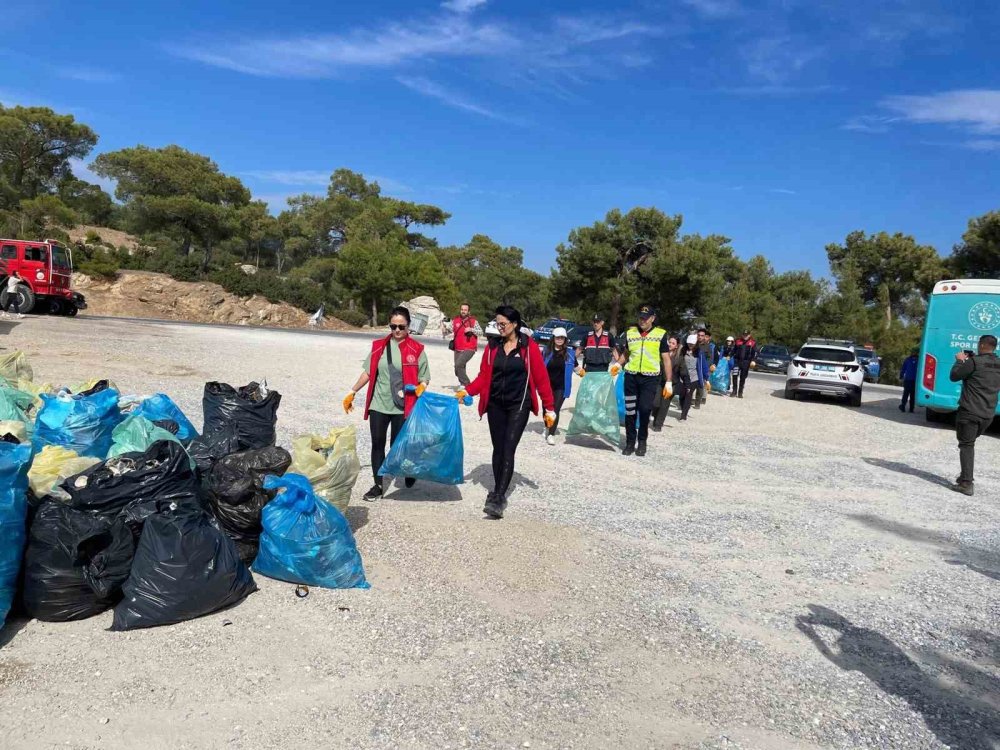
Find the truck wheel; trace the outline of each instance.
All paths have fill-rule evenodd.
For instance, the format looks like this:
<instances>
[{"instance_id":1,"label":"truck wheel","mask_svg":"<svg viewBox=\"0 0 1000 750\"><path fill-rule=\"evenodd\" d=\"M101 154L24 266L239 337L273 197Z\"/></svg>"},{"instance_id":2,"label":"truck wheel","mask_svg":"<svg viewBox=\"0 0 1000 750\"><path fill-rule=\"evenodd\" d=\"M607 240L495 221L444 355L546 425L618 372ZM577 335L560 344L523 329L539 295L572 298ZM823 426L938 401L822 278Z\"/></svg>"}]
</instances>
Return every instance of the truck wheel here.
<instances>
[{"instance_id":1,"label":"truck wheel","mask_svg":"<svg viewBox=\"0 0 1000 750\"><path fill-rule=\"evenodd\" d=\"M70 317L76 317L79 311L79 309L76 305L72 303L68 303L67 309L64 314Z\"/></svg>"},{"instance_id":2,"label":"truck wheel","mask_svg":"<svg viewBox=\"0 0 1000 750\"><path fill-rule=\"evenodd\" d=\"M62 301L57 299L50 299L48 305L48 311L50 315L61 315L64 313L64 309Z\"/></svg>"},{"instance_id":3,"label":"truck wheel","mask_svg":"<svg viewBox=\"0 0 1000 750\"><path fill-rule=\"evenodd\" d=\"M32 290L26 284L19 284L15 292L19 297L19 313L26 314L32 311L35 305L35 296ZM7 311L10 298L8 291L5 289L0 294L0 307Z\"/></svg>"}]
</instances>

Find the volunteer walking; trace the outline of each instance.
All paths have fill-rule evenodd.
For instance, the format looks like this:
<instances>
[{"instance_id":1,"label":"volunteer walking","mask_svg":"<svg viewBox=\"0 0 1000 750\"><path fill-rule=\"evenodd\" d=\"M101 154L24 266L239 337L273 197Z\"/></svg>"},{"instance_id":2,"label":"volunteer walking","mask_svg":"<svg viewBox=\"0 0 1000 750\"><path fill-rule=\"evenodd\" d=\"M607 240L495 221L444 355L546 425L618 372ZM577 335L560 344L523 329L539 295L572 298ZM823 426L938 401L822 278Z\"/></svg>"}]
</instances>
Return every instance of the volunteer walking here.
<instances>
[{"instance_id":1,"label":"volunteer walking","mask_svg":"<svg viewBox=\"0 0 1000 750\"><path fill-rule=\"evenodd\" d=\"M605 319L603 314L597 313L592 317L593 328L588 332L577 353L582 359L582 365L577 371L580 376L587 372L606 372L615 361L615 343L609 332L605 328Z\"/></svg>"},{"instance_id":2,"label":"volunteer walking","mask_svg":"<svg viewBox=\"0 0 1000 750\"><path fill-rule=\"evenodd\" d=\"M453 336L449 346L454 352L454 372L461 386L464 387L469 385L470 379L467 374L467 365L477 352L478 342L478 336L482 335L482 331L476 319L470 315L470 308L468 304L461 304L460 309L460 314L451 321Z\"/></svg>"},{"instance_id":3,"label":"volunteer walking","mask_svg":"<svg viewBox=\"0 0 1000 750\"><path fill-rule=\"evenodd\" d=\"M430 380L429 362L423 345L409 336L410 313L405 307L396 307L391 311L389 336L373 341L371 350L364 363L362 373L343 400L344 411L349 414L353 409L355 394L368 385L364 416L370 423L371 443L371 462L374 484L364 495L365 500L375 501L382 495L383 487L382 478L378 473L386 457L386 436L391 428L390 446L395 442L418 397L423 393ZM412 487L415 482L414 478L405 478L405 487Z\"/></svg>"},{"instance_id":4,"label":"volunteer walking","mask_svg":"<svg viewBox=\"0 0 1000 750\"><path fill-rule=\"evenodd\" d=\"M656 319L656 309L649 304L640 306L637 313L638 323L627 330L624 339L624 349L619 358L624 367L624 375L626 443L622 455L645 456L650 416L652 411L662 371L665 381L663 398L667 397L667 391L672 391L672 371L666 330L654 326ZM636 427L636 414L640 424Z\"/></svg>"},{"instance_id":5,"label":"volunteer walking","mask_svg":"<svg viewBox=\"0 0 1000 750\"><path fill-rule=\"evenodd\" d=\"M959 352L950 374L951 382L962 382L962 390L956 417L956 431L959 448L961 472L952 489L969 496L974 495L974 467L975 445L977 438L985 432L995 418L1000 388L1000 358L996 357L997 339L994 335L984 335L979 340L977 353L971 356L965 352Z\"/></svg>"}]
</instances>

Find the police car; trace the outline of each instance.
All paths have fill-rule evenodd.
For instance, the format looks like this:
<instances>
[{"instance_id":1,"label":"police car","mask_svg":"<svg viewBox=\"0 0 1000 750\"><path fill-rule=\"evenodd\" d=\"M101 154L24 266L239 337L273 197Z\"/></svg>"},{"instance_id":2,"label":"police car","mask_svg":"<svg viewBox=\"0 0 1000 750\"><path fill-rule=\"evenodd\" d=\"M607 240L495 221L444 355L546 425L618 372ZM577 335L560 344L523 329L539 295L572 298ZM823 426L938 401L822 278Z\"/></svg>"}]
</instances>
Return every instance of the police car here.
<instances>
[{"instance_id":1,"label":"police car","mask_svg":"<svg viewBox=\"0 0 1000 750\"><path fill-rule=\"evenodd\" d=\"M808 393L846 398L850 405L856 407L861 405L865 371L863 365L858 361L852 341L810 338L791 359L786 371L785 398L793 400L801 393Z\"/></svg>"}]
</instances>

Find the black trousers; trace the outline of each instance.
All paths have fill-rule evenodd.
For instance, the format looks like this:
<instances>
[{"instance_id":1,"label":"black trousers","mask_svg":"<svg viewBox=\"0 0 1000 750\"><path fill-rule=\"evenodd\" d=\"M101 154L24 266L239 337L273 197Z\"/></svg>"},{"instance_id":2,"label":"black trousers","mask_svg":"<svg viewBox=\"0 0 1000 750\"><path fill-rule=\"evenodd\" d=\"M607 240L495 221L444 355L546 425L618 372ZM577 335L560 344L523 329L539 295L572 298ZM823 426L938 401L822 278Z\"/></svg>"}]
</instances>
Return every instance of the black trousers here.
<instances>
[{"instance_id":1,"label":"black trousers","mask_svg":"<svg viewBox=\"0 0 1000 750\"><path fill-rule=\"evenodd\" d=\"M20 295L16 292L8 293L7 309L8 313L12 309L15 314L20 314Z\"/></svg>"},{"instance_id":2,"label":"black trousers","mask_svg":"<svg viewBox=\"0 0 1000 750\"><path fill-rule=\"evenodd\" d=\"M982 435L989 427L993 421L993 417L985 418L979 417L959 410L956 417L956 430L959 448L961 471L959 481L974 482L974 465L975 443L978 437Z\"/></svg>"},{"instance_id":3,"label":"black trousers","mask_svg":"<svg viewBox=\"0 0 1000 750\"><path fill-rule=\"evenodd\" d=\"M662 426L669 412L669 408L676 398L679 405L682 401L683 385L676 381L671 383L672 389L672 394L670 398L666 399L662 397L662 391L665 384L665 379L661 378L659 385L659 389L654 399L654 406L652 416L654 426L658 428Z\"/></svg>"},{"instance_id":4,"label":"black trousers","mask_svg":"<svg viewBox=\"0 0 1000 750\"><path fill-rule=\"evenodd\" d=\"M660 386L660 378L656 376L645 376L626 372L624 384L626 417L625 421L626 433L626 445L635 446L637 437L639 442L645 442L648 437L649 418L652 412L657 390ZM638 413L638 430L636 424L636 417Z\"/></svg>"},{"instance_id":5,"label":"black trousers","mask_svg":"<svg viewBox=\"0 0 1000 750\"><path fill-rule=\"evenodd\" d=\"M915 404L915 392L916 382L912 380L903 380L903 393L900 408L905 410L907 406L907 402L909 402L909 411L913 413Z\"/></svg>"},{"instance_id":6,"label":"black trousers","mask_svg":"<svg viewBox=\"0 0 1000 750\"><path fill-rule=\"evenodd\" d=\"M743 395L744 388L749 372L749 362L746 366L740 365L734 370L733 377L733 394L739 396Z\"/></svg>"},{"instance_id":7,"label":"black trousers","mask_svg":"<svg viewBox=\"0 0 1000 750\"><path fill-rule=\"evenodd\" d=\"M385 459L386 453L386 437L391 428L390 448L396 440L402 428L405 418L403 414L390 415L372 410L369 414L369 420L372 446L371 451L371 463L375 486L382 487L382 478L377 474Z\"/></svg>"},{"instance_id":8,"label":"black trousers","mask_svg":"<svg viewBox=\"0 0 1000 750\"><path fill-rule=\"evenodd\" d=\"M492 464L497 501L506 504L506 497L514 471L515 457L517 448L528 421L530 412L529 408L506 408L490 403L487 408L487 417L493 449L492 456Z\"/></svg>"},{"instance_id":9,"label":"black trousers","mask_svg":"<svg viewBox=\"0 0 1000 750\"><path fill-rule=\"evenodd\" d=\"M556 416L555 421L552 427L548 432L552 435L558 435L558 430L559 418L562 406L565 400L564 391L553 389L554 411Z\"/></svg>"},{"instance_id":10,"label":"black trousers","mask_svg":"<svg viewBox=\"0 0 1000 750\"><path fill-rule=\"evenodd\" d=\"M691 407L698 388L697 387L697 383L691 383L686 386L681 386L682 390L680 395L681 415L681 419L686 419Z\"/></svg>"}]
</instances>

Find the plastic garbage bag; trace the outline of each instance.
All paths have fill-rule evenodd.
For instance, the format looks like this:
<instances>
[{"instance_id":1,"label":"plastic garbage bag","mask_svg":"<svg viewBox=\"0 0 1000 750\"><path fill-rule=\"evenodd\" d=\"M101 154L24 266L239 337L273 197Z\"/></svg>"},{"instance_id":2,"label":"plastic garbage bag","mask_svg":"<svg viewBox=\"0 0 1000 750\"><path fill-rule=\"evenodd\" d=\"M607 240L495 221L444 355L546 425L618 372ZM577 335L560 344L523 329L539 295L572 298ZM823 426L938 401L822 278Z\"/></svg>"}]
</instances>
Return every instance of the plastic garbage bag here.
<instances>
[{"instance_id":1,"label":"plastic garbage bag","mask_svg":"<svg viewBox=\"0 0 1000 750\"><path fill-rule=\"evenodd\" d=\"M145 521L128 578L122 587L123 598L115 609L112 631L119 631L171 624L199 617L237 603L258 589L250 572L240 559L233 543L202 510L191 506L178 506L167 511L150 515Z\"/></svg>"},{"instance_id":2,"label":"plastic garbage bag","mask_svg":"<svg viewBox=\"0 0 1000 750\"><path fill-rule=\"evenodd\" d=\"M81 619L92 616L113 606L118 592L103 595L97 594L88 582L85 572L93 557L113 543L113 522L104 517L72 508L55 499L44 499L37 510L31 525L24 563L23 601L28 614L36 619L55 622Z\"/></svg>"},{"instance_id":3,"label":"plastic garbage bag","mask_svg":"<svg viewBox=\"0 0 1000 750\"><path fill-rule=\"evenodd\" d=\"M722 357L719 361L714 372L710 376L709 380L713 394L724 395L728 393L731 387L731 372L729 359Z\"/></svg>"},{"instance_id":4,"label":"plastic garbage bag","mask_svg":"<svg viewBox=\"0 0 1000 750\"><path fill-rule=\"evenodd\" d=\"M260 549L252 569L268 577L295 583L332 588L369 588L353 535L345 516L333 506L315 495L307 479L300 475L289 473L282 477L268 476L263 483L266 490L279 490L274 499L265 506L262 518L263 532L260 538Z\"/></svg>"},{"instance_id":5,"label":"plastic garbage bag","mask_svg":"<svg viewBox=\"0 0 1000 750\"><path fill-rule=\"evenodd\" d=\"M162 393L157 393L145 399L130 413L144 417L150 421L155 423L162 420L169 420L175 422L179 428L174 432L182 442L191 440L198 436L197 430L179 407L166 395Z\"/></svg>"},{"instance_id":6,"label":"plastic garbage bag","mask_svg":"<svg viewBox=\"0 0 1000 750\"><path fill-rule=\"evenodd\" d=\"M27 428L27 424L19 420L0 420L0 439L8 435L16 443L28 442Z\"/></svg>"},{"instance_id":7,"label":"plastic garbage bag","mask_svg":"<svg viewBox=\"0 0 1000 750\"><path fill-rule=\"evenodd\" d=\"M261 530L261 511L274 494L262 488L264 477L268 475L283 475L293 460L287 451L279 447L269 447L263 449L240 452L225 457L216 462L204 484L210 508L222 529L234 542L241 559L249 565L257 555Z\"/></svg>"},{"instance_id":8,"label":"plastic garbage bag","mask_svg":"<svg viewBox=\"0 0 1000 750\"><path fill-rule=\"evenodd\" d=\"M35 397L32 393L26 392L10 386L0 378L0 421L19 421L25 424L29 432L33 420L30 414L34 411Z\"/></svg>"},{"instance_id":9,"label":"plastic garbage bag","mask_svg":"<svg viewBox=\"0 0 1000 750\"><path fill-rule=\"evenodd\" d=\"M614 380L608 372L590 372L582 379L577 395L574 413L566 432L567 436L578 435L592 435L606 439L615 447L619 446L621 438L617 396Z\"/></svg>"},{"instance_id":10,"label":"plastic garbage bag","mask_svg":"<svg viewBox=\"0 0 1000 750\"><path fill-rule=\"evenodd\" d=\"M239 451L239 438L236 426L230 422L221 426L217 431L197 437L188 444L187 448L188 452L202 476L206 476L216 461L226 456Z\"/></svg>"},{"instance_id":11,"label":"plastic garbage bag","mask_svg":"<svg viewBox=\"0 0 1000 750\"><path fill-rule=\"evenodd\" d=\"M82 472L101 460L93 457L82 457L73 451L62 447L49 445L36 454L28 475L29 484L34 494L38 497L49 495L68 500L70 495L58 486L66 479Z\"/></svg>"},{"instance_id":12,"label":"plastic garbage bag","mask_svg":"<svg viewBox=\"0 0 1000 750\"><path fill-rule=\"evenodd\" d=\"M27 475L31 464L32 454L31 445L0 442L0 628L2 628L14 598L26 540L27 493L28 485Z\"/></svg>"},{"instance_id":13,"label":"plastic garbage bag","mask_svg":"<svg viewBox=\"0 0 1000 750\"><path fill-rule=\"evenodd\" d=\"M276 438L275 432L276 416L282 395L255 382L237 389L227 384L211 381L205 385L203 400L204 424L203 434L207 435L221 430L227 424L235 425L238 437L239 450L259 449L274 445Z\"/></svg>"},{"instance_id":14,"label":"plastic garbage bag","mask_svg":"<svg viewBox=\"0 0 1000 750\"><path fill-rule=\"evenodd\" d=\"M102 378L100 379L92 379L79 384L75 386L71 389L71 393L78 395L92 395L98 392L109 389L119 391L118 387L111 379Z\"/></svg>"},{"instance_id":15,"label":"plastic garbage bag","mask_svg":"<svg viewBox=\"0 0 1000 750\"><path fill-rule=\"evenodd\" d=\"M346 512L354 485L361 469L356 447L357 433L354 425L343 428L333 428L325 438L317 435L299 437L292 441L292 464L287 471L305 476L310 482L317 496L333 504L342 513Z\"/></svg>"},{"instance_id":16,"label":"plastic garbage bag","mask_svg":"<svg viewBox=\"0 0 1000 750\"><path fill-rule=\"evenodd\" d=\"M0 378L4 379L13 387L18 387L19 381L33 381L34 377L33 370L25 354L20 351L16 351L0 357Z\"/></svg>"},{"instance_id":17,"label":"plastic garbage bag","mask_svg":"<svg viewBox=\"0 0 1000 750\"><path fill-rule=\"evenodd\" d=\"M153 443L164 440L180 443L177 436L166 430L155 425L149 420L142 416L138 416L133 414L116 426L112 433L113 443L108 453L109 459L126 453L145 452Z\"/></svg>"},{"instance_id":18,"label":"plastic garbage bag","mask_svg":"<svg viewBox=\"0 0 1000 750\"><path fill-rule=\"evenodd\" d=\"M32 441L37 452L47 445L60 445L83 455L105 458L112 444L112 432L121 420L118 404L118 392L109 388L90 395L41 395L43 405L38 414Z\"/></svg>"},{"instance_id":19,"label":"plastic garbage bag","mask_svg":"<svg viewBox=\"0 0 1000 750\"><path fill-rule=\"evenodd\" d=\"M454 398L441 394L425 392L417 401L379 471L380 476L412 477L444 484L461 484L464 480L464 452L462 431L458 404Z\"/></svg>"},{"instance_id":20,"label":"plastic garbage bag","mask_svg":"<svg viewBox=\"0 0 1000 750\"><path fill-rule=\"evenodd\" d=\"M175 440L154 442L147 451L123 454L106 460L63 482L61 486L70 496L69 503L73 508L101 516L110 521L134 501L155 501L200 507L197 479L185 450Z\"/></svg>"},{"instance_id":21,"label":"plastic garbage bag","mask_svg":"<svg viewBox=\"0 0 1000 750\"><path fill-rule=\"evenodd\" d=\"M626 413L624 386L624 374L619 374L615 380L615 389L619 422L620 425L624 425ZM591 373L587 373L588 378Z\"/></svg>"}]
</instances>

